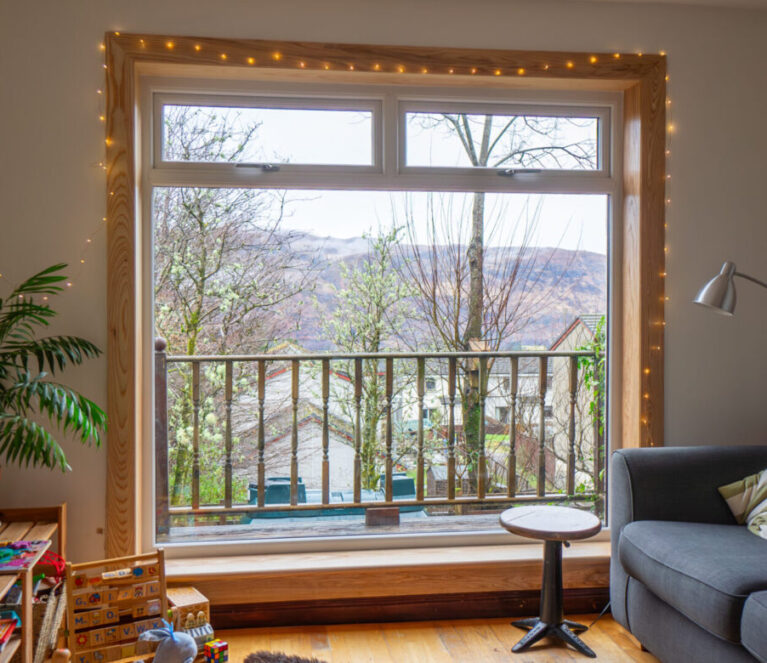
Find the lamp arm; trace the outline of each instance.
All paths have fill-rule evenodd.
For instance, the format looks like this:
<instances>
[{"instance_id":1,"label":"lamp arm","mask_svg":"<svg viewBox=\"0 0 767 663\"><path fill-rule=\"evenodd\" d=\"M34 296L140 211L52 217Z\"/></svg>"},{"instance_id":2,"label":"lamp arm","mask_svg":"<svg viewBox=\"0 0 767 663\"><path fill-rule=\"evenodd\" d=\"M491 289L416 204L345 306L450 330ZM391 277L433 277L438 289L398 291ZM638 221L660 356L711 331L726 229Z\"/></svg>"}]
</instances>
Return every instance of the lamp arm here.
<instances>
[{"instance_id":1,"label":"lamp arm","mask_svg":"<svg viewBox=\"0 0 767 663\"><path fill-rule=\"evenodd\" d=\"M761 286L767 290L767 283L764 282L749 275L736 271L733 275L743 278Z\"/></svg>"}]
</instances>

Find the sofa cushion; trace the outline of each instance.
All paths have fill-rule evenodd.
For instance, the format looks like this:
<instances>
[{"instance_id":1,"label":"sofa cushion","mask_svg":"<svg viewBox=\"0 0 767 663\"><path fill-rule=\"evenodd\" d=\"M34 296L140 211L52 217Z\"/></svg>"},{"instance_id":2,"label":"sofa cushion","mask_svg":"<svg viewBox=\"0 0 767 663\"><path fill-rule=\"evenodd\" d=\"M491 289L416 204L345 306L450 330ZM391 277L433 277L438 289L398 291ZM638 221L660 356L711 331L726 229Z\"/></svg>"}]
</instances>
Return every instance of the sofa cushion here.
<instances>
[{"instance_id":1,"label":"sofa cushion","mask_svg":"<svg viewBox=\"0 0 767 663\"><path fill-rule=\"evenodd\" d=\"M762 663L767 663L767 631L765 627L767 623L767 592L760 592L750 595L745 603L742 617L741 630L741 640L744 647Z\"/></svg>"},{"instance_id":2,"label":"sofa cushion","mask_svg":"<svg viewBox=\"0 0 767 663\"><path fill-rule=\"evenodd\" d=\"M706 630L717 636L736 643L740 642L740 624L743 607L747 597L753 592L767 589L767 540L753 536L744 526L658 521L636 521L627 525L622 532L619 544L620 561L628 573L646 585L650 591Z\"/></svg>"},{"instance_id":3,"label":"sofa cushion","mask_svg":"<svg viewBox=\"0 0 767 663\"><path fill-rule=\"evenodd\" d=\"M747 524L749 530L767 540L767 468L758 473L752 474L735 482L719 487L719 491L725 500L739 524Z\"/></svg>"}]
</instances>

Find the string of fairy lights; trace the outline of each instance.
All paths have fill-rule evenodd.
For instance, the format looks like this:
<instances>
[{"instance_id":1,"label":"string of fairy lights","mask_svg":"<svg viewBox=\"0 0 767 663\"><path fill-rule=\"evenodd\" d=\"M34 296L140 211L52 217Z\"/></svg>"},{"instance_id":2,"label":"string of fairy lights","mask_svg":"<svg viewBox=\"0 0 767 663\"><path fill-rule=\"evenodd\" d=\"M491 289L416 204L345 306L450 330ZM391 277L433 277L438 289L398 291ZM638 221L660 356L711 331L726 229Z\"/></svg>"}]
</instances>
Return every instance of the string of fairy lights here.
<instances>
[{"instance_id":1,"label":"string of fairy lights","mask_svg":"<svg viewBox=\"0 0 767 663\"><path fill-rule=\"evenodd\" d=\"M270 67L278 66L288 68L292 66L298 69L337 70L385 72L402 74L411 73L446 75L495 76L523 76L551 71L552 65L545 62L539 65L539 70L534 71L531 67L518 67L507 70L469 65L448 67L442 70L425 66L409 68L402 64L385 64L377 62L363 66L351 63L342 66L328 62L310 62L304 59L297 59L292 63L281 51L273 51L268 57ZM670 79L666 74L666 134L664 182L665 186L664 253L668 257L669 247L665 240L671 204L671 175L672 141L677 129L672 119L672 102L668 92ZM93 228L80 244L76 261L68 267L75 267L65 285L69 288L73 287L89 259L96 240L104 231L108 219L104 213L95 224ZM96 119L100 125L106 126L106 102L104 88L96 89ZM92 166L105 174L108 169L105 151ZM216 59L229 64L238 64L228 52L219 52ZM164 41L164 48L168 51L176 51L179 47L177 41L168 39ZM200 43L194 43L191 48L192 53L201 55L206 54L206 48ZM245 56L241 63L254 67L260 63L255 56ZM108 65L103 59L107 46L102 43L97 47L102 56L100 67L105 71ZM579 64L571 58L564 63L565 68L573 71L579 68ZM593 66L599 63L600 56L591 54L587 58L587 64ZM640 422L645 426L649 425L649 415L644 407ZM112 144L112 139L107 134L102 145L104 150ZM138 38L139 48L144 49L150 46L144 38ZM650 322L655 326L665 327L665 314L661 320ZM652 352L660 352L663 347L656 342L650 348ZM618 61L625 55L617 52L608 57ZM651 368L645 365L643 372L647 377L651 372ZM644 391L643 398L649 402L651 393ZM663 306L668 303L669 297L663 294ZM665 280L666 274L665 267L659 276ZM642 57L644 53L639 51L632 55ZM7 275L0 274L0 279L8 280ZM659 55L666 56L666 51L660 51ZM115 36L120 37L120 32L113 32Z\"/></svg>"}]
</instances>

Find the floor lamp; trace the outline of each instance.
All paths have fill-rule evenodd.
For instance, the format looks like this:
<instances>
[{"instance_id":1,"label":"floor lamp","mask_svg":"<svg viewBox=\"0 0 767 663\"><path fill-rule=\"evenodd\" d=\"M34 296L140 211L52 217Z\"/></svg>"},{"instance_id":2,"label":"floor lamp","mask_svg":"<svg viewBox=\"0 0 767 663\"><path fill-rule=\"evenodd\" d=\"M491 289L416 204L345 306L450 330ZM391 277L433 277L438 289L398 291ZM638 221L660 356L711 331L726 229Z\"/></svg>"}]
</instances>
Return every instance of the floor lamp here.
<instances>
[{"instance_id":1,"label":"floor lamp","mask_svg":"<svg viewBox=\"0 0 767 663\"><path fill-rule=\"evenodd\" d=\"M740 277L767 288L767 283L746 274L736 271L736 266L733 262L725 261L719 274L705 284L694 299L694 303L711 309L720 314L731 317L734 313L737 298L734 282L734 276Z\"/></svg>"}]
</instances>

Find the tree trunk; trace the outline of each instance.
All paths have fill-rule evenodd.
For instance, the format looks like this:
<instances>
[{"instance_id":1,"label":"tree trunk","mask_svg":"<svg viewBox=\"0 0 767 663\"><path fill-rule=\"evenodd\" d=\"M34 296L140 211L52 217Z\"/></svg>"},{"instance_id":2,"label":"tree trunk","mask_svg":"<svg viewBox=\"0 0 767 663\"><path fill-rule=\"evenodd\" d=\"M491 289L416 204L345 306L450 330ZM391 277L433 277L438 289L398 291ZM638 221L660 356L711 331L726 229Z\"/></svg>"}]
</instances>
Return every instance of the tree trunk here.
<instances>
[{"instance_id":1,"label":"tree trunk","mask_svg":"<svg viewBox=\"0 0 767 663\"><path fill-rule=\"evenodd\" d=\"M463 335L463 350L471 350L471 340L481 340L483 336L483 270L485 193L474 193L472 209L472 230L467 252L470 279L467 323ZM478 362L466 361L464 368L464 382L462 400L463 427L466 452L467 476L471 493L476 492L478 485L478 467L480 444L480 421L479 380Z\"/></svg>"}]
</instances>

